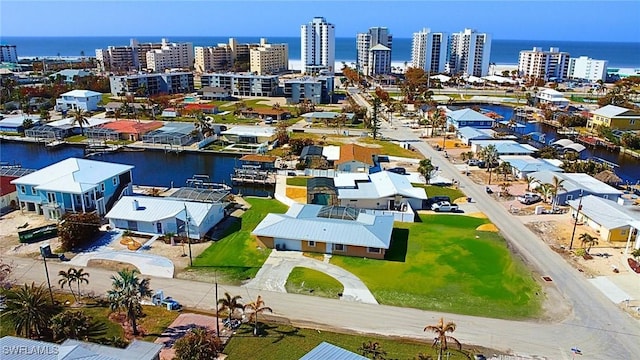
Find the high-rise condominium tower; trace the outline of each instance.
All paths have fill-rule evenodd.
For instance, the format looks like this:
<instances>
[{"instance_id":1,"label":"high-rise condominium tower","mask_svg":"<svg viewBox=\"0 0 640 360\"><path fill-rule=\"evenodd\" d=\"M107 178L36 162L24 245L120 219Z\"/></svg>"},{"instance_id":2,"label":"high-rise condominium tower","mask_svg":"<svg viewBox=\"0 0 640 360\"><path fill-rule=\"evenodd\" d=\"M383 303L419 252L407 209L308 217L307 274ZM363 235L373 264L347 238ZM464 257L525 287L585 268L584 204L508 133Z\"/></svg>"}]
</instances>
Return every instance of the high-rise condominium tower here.
<instances>
[{"instance_id":1,"label":"high-rise condominium tower","mask_svg":"<svg viewBox=\"0 0 640 360\"><path fill-rule=\"evenodd\" d=\"M317 73L322 70L327 70L332 73L335 71L335 25L327 23L324 17L314 17L311 23L301 25L301 51L302 73L309 74Z\"/></svg>"},{"instance_id":2,"label":"high-rise condominium tower","mask_svg":"<svg viewBox=\"0 0 640 360\"><path fill-rule=\"evenodd\" d=\"M479 33L471 29L466 29L462 32L451 34L449 41L449 59L447 69L450 74L457 74L481 77L488 74L491 46L491 40L490 35L483 33Z\"/></svg>"},{"instance_id":3,"label":"high-rise condominium tower","mask_svg":"<svg viewBox=\"0 0 640 360\"><path fill-rule=\"evenodd\" d=\"M413 34L412 51L412 67L416 68L420 68L429 73L433 74L445 72L445 67L447 63L448 38L446 33L431 32L430 28L426 28Z\"/></svg>"},{"instance_id":4,"label":"high-rise condominium tower","mask_svg":"<svg viewBox=\"0 0 640 360\"><path fill-rule=\"evenodd\" d=\"M371 27L367 33L358 33L356 41L357 55L356 61L358 70L368 75L389 74L391 71L392 36L386 27ZM378 45L382 45L382 47L375 47Z\"/></svg>"}]
</instances>

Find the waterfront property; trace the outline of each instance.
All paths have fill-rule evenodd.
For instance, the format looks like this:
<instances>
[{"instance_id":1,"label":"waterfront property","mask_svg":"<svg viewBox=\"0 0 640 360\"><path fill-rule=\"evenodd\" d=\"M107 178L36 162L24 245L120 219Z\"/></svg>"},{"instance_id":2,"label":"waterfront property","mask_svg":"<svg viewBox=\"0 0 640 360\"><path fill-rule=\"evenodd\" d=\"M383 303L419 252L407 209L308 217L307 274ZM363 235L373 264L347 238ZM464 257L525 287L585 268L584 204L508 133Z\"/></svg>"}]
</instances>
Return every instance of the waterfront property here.
<instances>
[{"instance_id":1,"label":"waterfront property","mask_svg":"<svg viewBox=\"0 0 640 360\"><path fill-rule=\"evenodd\" d=\"M0 211L4 211L10 209L14 209L18 207L17 187L10 182L20 177L33 172L34 170L16 166L12 166L0 166Z\"/></svg>"},{"instance_id":2,"label":"waterfront property","mask_svg":"<svg viewBox=\"0 0 640 360\"><path fill-rule=\"evenodd\" d=\"M474 153L478 154L484 148L490 145L494 145L496 149L499 156L506 155L531 155L538 151L535 147L527 144L521 144L513 140L471 140L471 149Z\"/></svg>"},{"instance_id":3,"label":"waterfront property","mask_svg":"<svg viewBox=\"0 0 640 360\"><path fill-rule=\"evenodd\" d=\"M270 127L237 126L236 126L221 132L221 133L228 142L239 144L258 144L269 143L275 139L275 132L274 128Z\"/></svg>"},{"instance_id":4,"label":"waterfront property","mask_svg":"<svg viewBox=\"0 0 640 360\"><path fill-rule=\"evenodd\" d=\"M148 234L162 234L171 233L188 237L194 239L201 239L206 233L223 219L225 204L221 202L208 203L188 201L171 198L136 196L123 196L105 216L113 228Z\"/></svg>"},{"instance_id":5,"label":"waterfront property","mask_svg":"<svg viewBox=\"0 0 640 360\"><path fill-rule=\"evenodd\" d=\"M275 163L277 158L273 156L269 156L254 154L247 154L240 158L241 166L235 169L231 179L234 184L252 183L271 184L275 184Z\"/></svg>"},{"instance_id":6,"label":"waterfront property","mask_svg":"<svg viewBox=\"0 0 640 360\"><path fill-rule=\"evenodd\" d=\"M518 179L525 179L530 174L534 172L544 171L557 172L563 172L563 169L560 167L561 161L555 160L533 158L533 157L526 155L504 155L499 157L500 161L509 163L512 168L512 174Z\"/></svg>"},{"instance_id":7,"label":"waterfront property","mask_svg":"<svg viewBox=\"0 0 640 360\"><path fill-rule=\"evenodd\" d=\"M493 133L493 130L485 129L477 129L473 127L466 126L461 128L458 128L456 132L458 137L465 145L470 146L472 140L489 140L494 138L491 133Z\"/></svg>"},{"instance_id":8,"label":"waterfront property","mask_svg":"<svg viewBox=\"0 0 640 360\"><path fill-rule=\"evenodd\" d=\"M457 129L464 127L471 127L479 129L490 129L494 127L495 120L489 117L470 108L465 108L467 109L462 109L453 111L448 109L446 111L446 115L448 124L453 126Z\"/></svg>"},{"instance_id":9,"label":"waterfront property","mask_svg":"<svg viewBox=\"0 0 640 360\"><path fill-rule=\"evenodd\" d=\"M573 218L580 222L584 222L585 224L598 232L600 239L608 242L617 241L631 241L635 240L635 248L640 248L640 232L636 231L633 235L634 229L632 225L640 223L640 213L627 206L621 205L614 201L592 195L587 195L581 199L574 199L567 202L571 209L571 213ZM577 209L581 205L580 211Z\"/></svg>"},{"instance_id":10,"label":"waterfront property","mask_svg":"<svg viewBox=\"0 0 640 360\"><path fill-rule=\"evenodd\" d=\"M129 120L118 120L91 128L85 131L85 135L90 139L105 140L110 140L115 141L120 140L137 141L141 140L143 135L160 128L164 126L164 123L159 121L144 122Z\"/></svg>"},{"instance_id":11,"label":"waterfront property","mask_svg":"<svg viewBox=\"0 0 640 360\"><path fill-rule=\"evenodd\" d=\"M640 130L640 111L628 109L626 108L613 105L607 105L592 112L590 117L587 122L587 128L592 129L596 128L598 126L604 126L612 129L627 130Z\"/></svg>"},{"instance_id":12,"label":"waterfront property","mask_svg":"<svg viewBox=\"0 0 640 360\"><path fill-rule=\"evenodd\" d=\"M132 192L132 166L75 158L69 158L19 178L10 182L17 186L20 209L44 215L48 219L57 219L67 212L86 212L97 211L99 215L103 215L110 209L121 194L128 194Z\"/></svg>"},{"instance_id":13,"label":"waterfront property","mask_svg":"<svg viewBox=\"0 0 640 360\"><path fill-rule=\"evenodd\" d=\"M194 139L192 134L195 129L194 123L174 122L165 122L163 127L154 130L142 135L142 142L156 144L166 144L178 146L183 146L188 144Z\"/></svg>"},{"instance_id":14,"label":"waterfront property","mask_svg":"<svg viewBox=\"0 0 640 360\"><path fill-rule=\"evenodd\" d=\"M340 158L335 161L336 170L347 172L357 172L368 173L377 168L378 166L378 159L379 149L352 144L346 144L341 146L340 147Z\"/></svg>"},{"instance_id":15,"label":"waterfront property","mask_svg":"<svg viewBox=\"0 0 640 360\"><path fill-rule=\"evenodd\" d=\"M80 109L86 111L94 111L98 109L98 104L102 99L102 94L98 92L87 90L74 90L61 94L60 98L56 99L56 110L61 111L73 110Z\"/></svg>"},{"instance_id":16,"label":"waterfront property","mask_svg":"<svg viewBox=\"0 0 640 360\"><path fill-rule=\"evenodd\" d=\"M249 154L242 156L239 160L241 163L241 167L248 168L252 168L262 170L275 171L275 164L278 157L272 156L253 154Z\"/></svg>"},{"instance_id":17,"label":"waterfront property","mask_svg":"<svg viewBox=\"0 0 640 360\"><path fill-rule=\"evenodd\" d=\"M30 120L34 126L40 124L40 119L39 115L19 115L15 116L11 116L5 117L0 120L0 132L10 133L14 134L18 134L24 132L24 128L25 120Z\"/></svg>"},{"instance_id":18,"label":"waterfront property","mask_svg":"<svg viewBox=\"0 0 640 360\"><path fill-rule=\"evenodd\" d=\"M32 137L39 139L55 139L60 140L69 136L82 134L82 131L86 131L94 127L102 125L114 120L107 118L99 118L95 117L87 118L87 122L82 127L77 123L73 117L68 117L60 120L53 121L45 124L41 124L30 129L25 130L25 136Z\"/></svg>"},{"instance_id":19,"label":"waterfront property","mask_svg":"<svg viewBox=\"0 0 640 360\"><path fill-rule=\"evenodd\" d=\"M563 97L563 93L553 89L543 89L536 94L537 101L541 104L547 104L552 105L558 107L564 107L568 105L570 101Z\"/></svg>"},{"instance_id":20,"label":"waterfront property","mask_svg":"<svg viewBox=\"0 0 640 360\"><path fill-rule=\"evenodd\" d=\"M587 174L581 173L561 173L548 171L532 172L528 175L536 179L532 185L532 188L535 188L542 184L548 183L553 185L555 177L563 181L554 202L558 205L564 205L571 200L578 199L581 192L584 197L591 195L615 201L624 193L598 180Z\"/></svg>"},{"instance_id":21,"label":"waterfront property","mask_svg":"<svg viewBox=\"0 0 640 360\"><path fill-rule=\"evenodd\" d=\"M313 252L382 259L390 244L394 220L392 216L367 214L351 207L326 206L294 203L285 214L268 214L252 232L266 247L284 250L291 250Z\"/></svg>"}]
</instances>

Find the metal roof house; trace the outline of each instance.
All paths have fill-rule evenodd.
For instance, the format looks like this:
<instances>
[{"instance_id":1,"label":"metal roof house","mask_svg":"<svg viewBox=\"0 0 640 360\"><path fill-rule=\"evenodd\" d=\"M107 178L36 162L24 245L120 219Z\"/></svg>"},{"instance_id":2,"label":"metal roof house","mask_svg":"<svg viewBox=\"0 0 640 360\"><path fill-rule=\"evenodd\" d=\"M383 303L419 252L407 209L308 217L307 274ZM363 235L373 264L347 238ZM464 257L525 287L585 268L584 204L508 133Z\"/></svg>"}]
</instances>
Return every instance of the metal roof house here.
<instances>
[{"instance_id":1,"label":"metal roof house","mask_svg":"<svg viewBox=\"0 0 640 360\"><path fill-rule=\"evenodd\" d=\"M209 203L185 201L171 198L136 196L123 196L105 216L113 228L149 234L160 234L173 233L187 236L193 239L200 239L212 228L224 218L225 203Z\"/></svg>"},{"instance_id":2,"label":"metal roof house","mask_svg":"<svg viewBox=\"0 0 640 360\"><path fill-rule=\"evenodd\" d=\"M394 220L393 216L368 214L354 208L294 203L285 214L268 214L256 227L252 232L266 247L284 250L291 250L335 254L382 259L390 244Z\"/></svg>"},{"instance_id":3,"label":"metal roof house","mask_svg":"<svg viewBox=\"0 0 640 360\"><path fill-rule=\"evenodd\" d=\"M592 195L587 195L582 198L581 203L579 198L568 201L568 204L571 208L571 213L574 219L578 211L578 207L581 206L577 220L581 221L598 232L601 239L608 242L617 241L626 241L632 237L632 224L636 223L640 221L640 212L619 204L613 201ZM636 236L636 249L640 246L638 242L640 239L640 231Z\"/></svg>"},{"instance_id":4,"label":"metal roof house","mask_svg":"<svg viewBox=\"0 0 640 360\"><path fill-rule=\"evenodd\" d=\"M468 146L470 146L472 140L488 140L495 138L485 130L476 129L476 128L468 126L457 129L457 136L462 142Z\"/></svg>"},{"instance_id":5,"label":"metal roof house","mask_svg":"<svg viewBox=\"0 0 640 360\"><path fill-rule=\"evenodd\" d=\"M569 201L576 199L580 196L581 190L584 197L591 195L615 201L623 194L622 191L616 189L598 180L587 174L581 173L561 173L546 171L532 172L529 176L536 178L536 181L531 186L535 188L536 184L553 183L553 178L558 176L558 179L564 180L562 184L563 189L559 190L555 204L564 205Z\"/></svg>"},{"instance_id":6,"label":"metal roof house","mask_svg":"<svg viewBox=\"0 0 640 360\"><path fill-rule=\"evenodd\" d=\"M334 360L365 360L369 358L367 358L342 348L326 342L322 342L298 360L325 360L329 359Z\"/></svg>"},{"instance_id":7,"label":"metal roof house","mask_svg":"<svg viewBox=\"0 0 640 360\"><path fill-rule=\"evenodd\" d=\"M549 104L560 107L568 106L570 100L563 97L563 93L553 89L544 89L536 94L536 97L541 104Z\"/></svg>"},{"instance_id":8,"label":"metal roof house","mask_svg":"<svg viewBox=\"0 0 640 360\"><path fill-rule=\"evenodd\" d=\"M86 212L97 211L99 215L103 215L110 209L117 198L122 194L130 194L132 190L132 172L133 166L75 158L69 158L11 181L18 189L19 207L23 210L34 212L43 215L48 219L57 219L66 212Z\"/></svg>"},{"instance_id":9,"label":"metal roof house","mask_svg":"<svg viewBox=\"0 0 640 360\"><path fill-rule=\"evenodd\" d=\"M489 129L494 126L495 120L489 117L470 108L467 108L454 111L447 109L446 114L448 124L455 126L456 129L459 129L463 127L471 127L481 129Z\"/></svg>"},{"instance_id":10,"label":"metal roof house","mask_svg":"<svg viewBox=\"0 0 640 360\"><path fill-rule=\"evenodd\" d=\"M24 127L23 125L25 120L31 120L32 125L38 125L40 122L40 115L35 115L21 114L23 115L5 117L0 120L0 132L14 133L16 134L24 132Z\"/></svg>"},{"instance_id":11,"label":"metal roof house","mask_svg":"<svg viewBox=\"0 0 640 360\"><path fill-rule=\"evenodd\" d=\"M333 122L337 119L344 115L346 121L352 121L355 115L354 113L342 113L326 111L321 112L314 112L306 113L300 116L306 121L310 123L319 122Z\"/></svg>"},{"instance_id":12,"label":"metal roof house","mask_svg":"<svg viewBox=\"0 0 640 360\"><path fill-rule=\"evenodd\" d=\"M530 174L534 172L544 171L559 172L565 172L562 168L544 159L533 158L533 157L526 155L505 155L498 158L503 162L508 162L511 166L513 175L519 179L525 179Z\"/></svg>"},{"instance_id":13,"label":"metal roof house","mask_svg":"<svg viewBox=\"0 0 640 360\"><path fill-rule=\"evenodd\" d=\"M499 156L506 155L529 155L533 154L538 151L535 147L527 144L521 144L516 141L512 140L471 140L471 149L474 153L478 153L485 147L491 145L495 146Z\"/></svg>"},{"instance_id":14,"label":"metal roof house","mask_svg":"<svg viewBox=\"0 0 640 360\"><path fill-rule=\"evenodd\" d=\"M640 113L639 111L613 105L607 105L592 112L590 117L587 122L587 128L592 129L599 125L611 128L611 129L632 130L640 130Z\"/></svg>"},{"instance_id":15,"label":"metal roof house","mask_svg":"<svg viewBox=\"0 0 640 360\"><path fill-rule=\"evenodd\" d=\"M94 111L98 109L98 103L102 100L102 95L101 93L89 90L74 90L61 94L60 98L56 99L56 109L59 111L63 111L79 109L86 111Z\"/></svg>"},{"instance_id":16,"label":"metal roof house","mask_svg":"<svg viewBox=\"0 0 640 360\"><path fill-rule=\"evenodd\" d=\"M230 143L259 144L270 142L275 139L275 129L271 127L240 126L236 126L221 132L221 133Z\"/></svg>"},{"instance_id":17,"label":"metal roof house","mask_svg":"<svg viewBox=\"0 0 640 360\"><path fill-rule=\"evenodd\" d=\"M25 360L29 359L52 360L159 360L159 355L163 345L134 339L127 347L123 349L92 343L69 339L60 344L34 340L11 336L5 336L0 339L0 345L3 350L2 360Z\"/></svg>"}]
</instances>

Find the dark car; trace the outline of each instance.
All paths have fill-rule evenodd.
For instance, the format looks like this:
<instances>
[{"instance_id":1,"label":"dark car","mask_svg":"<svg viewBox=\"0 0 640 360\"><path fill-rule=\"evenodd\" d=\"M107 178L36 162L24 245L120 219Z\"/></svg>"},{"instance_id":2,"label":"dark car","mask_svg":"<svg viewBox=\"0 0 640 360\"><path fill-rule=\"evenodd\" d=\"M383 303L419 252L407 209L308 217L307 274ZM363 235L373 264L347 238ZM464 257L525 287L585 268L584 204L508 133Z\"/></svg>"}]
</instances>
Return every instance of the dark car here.
<instances>
[{"instance_id":1,"label":"dark car","mask_svg":"<svg viewBox=\"0 0 640 360\"><path fill-rule=\"evenodd\" d=\"M389 171L398 174L402 175L406 175L406 169L402 167L397 167L393 168L387 170Z\"/></svg>"},{"instance_id":2,"label":"dark car","mask_svg":"<svg viewBox=\"0 0 640 360\"><path fill-rule=\"evenodd\" d=\"M480 168L495 168L499 165L498 162L494 162L490 164L488 164L484 161L479 161L477 165Z\"/></svg>"}]
</instances>

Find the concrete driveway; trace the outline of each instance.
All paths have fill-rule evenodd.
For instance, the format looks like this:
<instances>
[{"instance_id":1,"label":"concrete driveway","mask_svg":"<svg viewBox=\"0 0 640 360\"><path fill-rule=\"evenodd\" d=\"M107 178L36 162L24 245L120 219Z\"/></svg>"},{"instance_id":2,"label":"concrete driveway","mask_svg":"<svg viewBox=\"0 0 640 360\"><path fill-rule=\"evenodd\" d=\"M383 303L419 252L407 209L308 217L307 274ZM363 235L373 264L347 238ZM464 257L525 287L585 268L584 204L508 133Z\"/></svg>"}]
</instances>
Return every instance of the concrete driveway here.
<instances>
[{"instance_id":1,"label":"concrete driveway","mask_svg":"<svg viewBox=\"0 0 640 360\"><path fill-rule=\"evenodd\" d=\"M172 261L164 257L156 255L137 252L108 250L102 250L98 251L78 254L67 263L74 266L81 266L86 267L90 260L105 260L117 262L122 262L131 264L137 267L142 275L169 278L173 278L175 269Z\"/></svg>"},{"instance_id":2,"label":"concrete driveway","mask_svg":"<svg viewBox=\"0 0 640 360\"><path fill-rule=\"evenodd\" d=\"M373 304L378 304L375 298L361 280L351 273L337 266L304 256L302 253L295 251L283 251L273 250L255 277L243 286L248 288L286 293L285 285L290 273L294 267L303 267L308 268L322 272L338 280L344 287L343 294L340 300Z\"/></svg>"}]
</instances>

